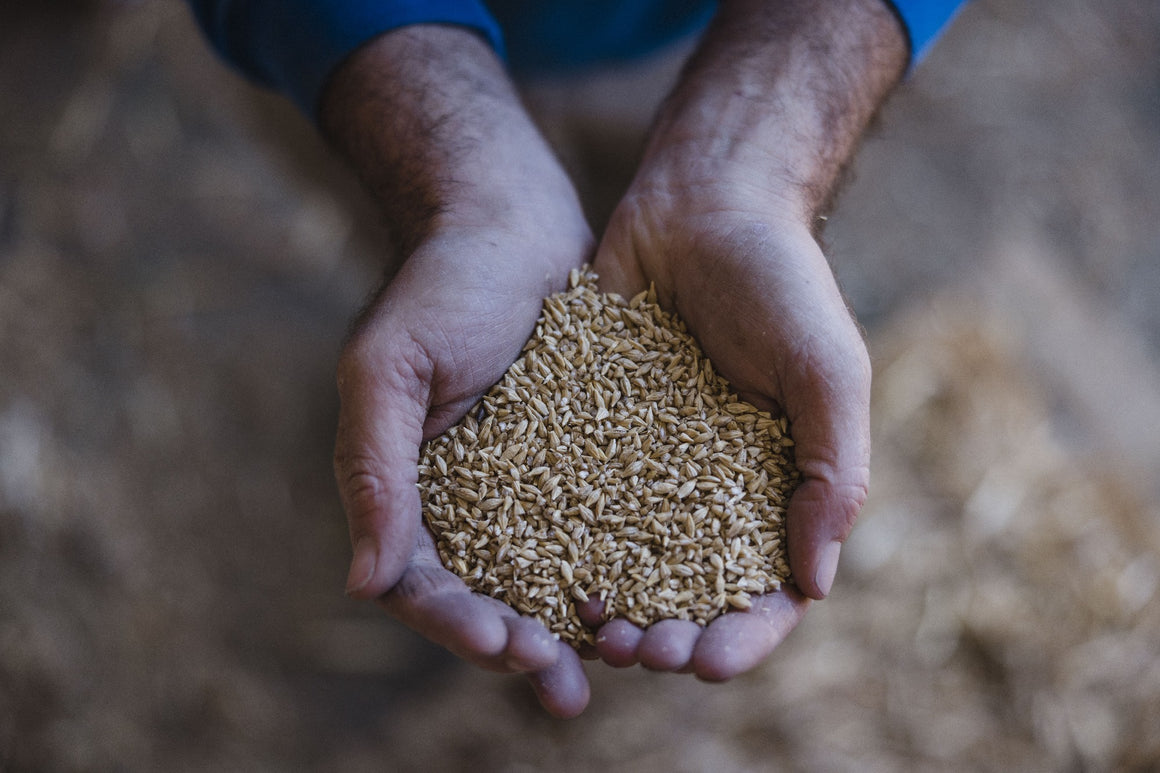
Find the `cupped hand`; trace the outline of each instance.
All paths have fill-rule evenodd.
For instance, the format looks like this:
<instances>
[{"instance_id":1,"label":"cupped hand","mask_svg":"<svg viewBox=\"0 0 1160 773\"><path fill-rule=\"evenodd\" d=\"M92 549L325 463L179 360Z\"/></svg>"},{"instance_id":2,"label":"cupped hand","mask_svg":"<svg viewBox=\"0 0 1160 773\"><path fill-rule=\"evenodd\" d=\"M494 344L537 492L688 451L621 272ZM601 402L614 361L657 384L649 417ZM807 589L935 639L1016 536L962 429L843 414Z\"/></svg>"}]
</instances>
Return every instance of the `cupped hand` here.
<instances>
[{"instance_id":1,"label":"cupped hand","mask_svg":"<svg viewBox=\"0 0 1160 773\"><path fill-rule=\"evenodd\" d=\"M736 185L674 188L640 186L630 192L615 211L594 260L603 289L630 295L655 282L660 302L680 315L713 363L744 400L787 415L803 480L786 507L787 549L793 584L756 599L751 610L726 613L703 629L692 622L664 621L643 630L622 619L607 622L598 632L597 649L603 659L616 667L638 663L655 670L692 672L705 680L726 680L758 664L801 621L810 600L824 598L831 589L840 550L865 499L868 490L870 365L866 348L820 248L806 224L767 192Z\"/></svg>"},{"instance_id":2,"label":"cupped hand","mask_svg":"<svg viewBox=\"0 0 1160 773\"><path fill-rule=\"evenodd\" d=\"M586 706L589 691L580 661L573 649L553 638L544 626L491 598L470 592L461 579L442 567L431 536L421 522L421 503L416 483L420 445L456 422L509 367L532 332L544 297L564 286L569 269L589 258L591 236L577 213L571 228L503 229L483 225L439 232L423 241L360 318L341 355L337 378L341 403L335 458L336 475L349 522L354 553L346 590L355 598L374 599L395 618L464 659L490 670L526 673L543 705L555 716L575 716Z\"/></svg>"}]
</instances>

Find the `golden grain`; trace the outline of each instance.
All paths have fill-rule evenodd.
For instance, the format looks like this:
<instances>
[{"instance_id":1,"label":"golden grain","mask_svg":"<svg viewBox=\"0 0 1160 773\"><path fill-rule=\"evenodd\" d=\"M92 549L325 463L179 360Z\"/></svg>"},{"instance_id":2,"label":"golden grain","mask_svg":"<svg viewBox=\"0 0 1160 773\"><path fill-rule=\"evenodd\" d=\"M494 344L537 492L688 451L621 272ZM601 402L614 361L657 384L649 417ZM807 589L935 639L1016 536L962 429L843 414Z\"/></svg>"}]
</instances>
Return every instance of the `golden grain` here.
<instances>
[{"instance_id":1,"label":"golden grain","mask_svg":"<svg viewBox=\"0 0 1160 773\"><path fill-rule=\"evenodd\" d=\"M474 588L542 621L558 637L575 645L593 641L593 632L580 622L576 606L597 597L604 602L606 617L621 616L643 627L670 617L705 624L730 609L750 609L753 596L776 591L790 577L784 553L784 506L798 481L786 422L736 398L677 318L660 307L652 289L629 300L595 291L595 275L588 269L571 272L569 289L547 299L534 333L506 375L461 422L425 446L418 468L425 516L444 564Z\"/></svg>"}]
</instances>

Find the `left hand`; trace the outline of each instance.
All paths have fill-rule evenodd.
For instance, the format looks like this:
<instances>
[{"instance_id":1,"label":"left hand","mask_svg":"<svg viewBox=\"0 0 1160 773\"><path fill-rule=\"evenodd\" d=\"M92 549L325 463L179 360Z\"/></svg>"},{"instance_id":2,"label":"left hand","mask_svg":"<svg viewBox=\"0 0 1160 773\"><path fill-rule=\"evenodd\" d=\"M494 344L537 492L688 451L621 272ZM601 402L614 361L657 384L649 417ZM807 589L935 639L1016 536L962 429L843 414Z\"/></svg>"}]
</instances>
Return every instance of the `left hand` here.
<instances>
[{"instance_id":1,"label":"left hand","mask_svg":"<svg viewBox=\"0 0 1160 773\"><path fill-rule=\"evenodd\" d=\"M653 670L689 671L706 680L723 681L748 670L769 654L802 619L811 598L821 599L831 590L841 542L848 536L868 489L870 364L866 348L820 248L808 228L764 192L741 185L670 186L662 183L641 184L639 180L614 213L594 261L603 289L629 296L655 282L659 301L679 314L713 363L740 396L758 406L787 414L803 481L792 497L786 513L788 551L793 585L756 599L751 610L724 614L704 629L690 621L664 620L643 631L622 618L608 622L598 633L597 650L606 662L621 667L638 662Z\"/></svg>"}]
</instances>

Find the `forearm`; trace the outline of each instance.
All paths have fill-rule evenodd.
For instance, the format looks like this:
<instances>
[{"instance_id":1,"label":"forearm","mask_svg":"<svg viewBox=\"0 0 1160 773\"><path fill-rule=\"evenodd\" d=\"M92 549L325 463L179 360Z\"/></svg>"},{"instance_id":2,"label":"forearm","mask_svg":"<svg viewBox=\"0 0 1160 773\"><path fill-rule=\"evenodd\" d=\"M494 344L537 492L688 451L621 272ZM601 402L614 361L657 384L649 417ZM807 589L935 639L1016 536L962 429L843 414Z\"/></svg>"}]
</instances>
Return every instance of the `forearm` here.
<instances>
[{"instance_id":1,"label":"forearm","mask_svg":"<svg viewBox=\"0 0 1160 773\"><path fill-rule=\"evenodd\" d=\"M472 32L451 26L417 25L386 33L359 50L334 74L322 96L320 119L326 135L348 158L378 199L404 256L430 234L442 228L481 227L531 228L549 200L566 219L576 196L564 172L526 114L511 83L491 48ZM574 222L537 224L576 229Z\"/></svg>"},{"instance_id":2,"label":"forearm","mask_svg":"<svg viewBox=\"0 0 1160 773\"><path fill-rule=\"evenodd\" d=\"M812 223L829 199L843 169L876 110L903 73L907 59L907 40L896 18L881 0L834 0L824 3L805 0L725 0L676 88L661 108L641 167L644 180L659 169L667 187L694 187L706 194L770 196L790 208L789 214L803 223Z\"/></svg>"}]
</instances>

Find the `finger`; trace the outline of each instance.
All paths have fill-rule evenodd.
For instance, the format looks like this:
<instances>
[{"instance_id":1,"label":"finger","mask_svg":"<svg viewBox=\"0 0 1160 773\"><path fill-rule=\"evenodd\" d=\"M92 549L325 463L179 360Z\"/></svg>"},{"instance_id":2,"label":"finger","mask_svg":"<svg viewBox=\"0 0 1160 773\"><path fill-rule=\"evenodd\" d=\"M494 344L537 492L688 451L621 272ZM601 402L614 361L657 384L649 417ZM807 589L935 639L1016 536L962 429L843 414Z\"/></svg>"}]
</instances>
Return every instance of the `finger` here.
<instances>
[{"instance_id":1,"label":"finger","mask_svg":"<svg viewBox=\"0 0 1160 773\"><path fill-rule=\"evenodd\" d=\"M510 670L518 672L534 672L547 668L556 662L558 655L557 641L543 625L534 619L520 616L514 613L510 616L504 615L503 619L507 630L507 640L503 657L504 663Z\"/></svg>"},{"instance_id":2,"label":"finger","mask_svg":"<svg viewBox=\"0 0 1160 773\"><path fill-rule=\"evenodd\" d=\"M335 474L349 526L353 552L346 591L355 598L370 599L385 593L399 580L413 551L420 524L421 505L417 485L417 464L426 409L426 392L421 375L413 370L414 355L403 357L386 345L376 346L367 336L346 346L338 372L338 386L341 402L335 450Z\"/></svg>"},{"instance_id":3,"label":"finger","mask_svg":"<svg viewBox=\"0 0 1160 773\"><path fill-rule=\"evenodd\" d=\"M577 614L583 624L590 627L595 627L600 625L604 621L605 609L605 603L597 597L592 597L586 602L581 602L576 604Z\"/></svg>"},{"instance_id":4,"label":"finger","mask_svg":"<svg viewBox=\"0 0 1160 773\"><path fill-rule=\"evenodd\" d=\"M867 496L869 483L869 413L870 367L865 348L858 339L842 356L812 357L813 363L826 362L825 370L808 374L803 383L787 391L786 410L795 444L795 463L804 478L790 499L786 513L787 547L790 569L796 585L808 597L819 599L829 594L836 572L841 546L849 534Z\"/></svg>"},{"instance_id":5,"label":"finger","mask_svg":"<svg viewBox=\"0 0 1160 773\"><path fill-rule=\"evenodd\" d=\"M750 610L727 613L712 621L697 640L691 659L693 670L698 677L707 681L725 681L753 668L775 648L801 620L809 604L809 600L789 586L781 591L755 598Z\"/></svg>"},{"instance_id":6,"label":"finger","mask_svg":"<svg viewBox=\"0 0 1160 773\"><path fill-rule=\"evenodd\" d=\"M804 594L811 598L821 599L830 594L836 575L842 546L852 528L866 496L864 485L837 486L829 479L807 478L794 493L787 509L786 525L789 561L793 580Z\"/></svg>"},{"instance_id":7,"label":"finger","mask_svg":"<svg viewBox=\"0 0 1160 773\"><path fill-rule=\"evenodd\" d=\"M618 618L610 621L600 628L596 637L595 647L602 660L612 667L625 668L635 665L638 661L638 649L644 634L643 630L623 618Z\"/></svg>"},{"instance_id":8,"label":"finger","mask_svg":"<svg viewBox=\"0 0 1160 773\"><path fill-rule=\"evenodd\" d=\"M471 592L462 579L442 566L436 554L434 542L428 531L422 530L417 541L417 550L399 583L379 600L380 605L399 621L460 657L484 668L503 672L540 670L553 664L558 654L557 641L542 624L531 618L523 617L497 599Z\"/></svg>"},{"instance_id":9,"label":"finger","mask_svg":"<svg viewBox=\"0 0 1160 773\"><path fill-rule=\"evenodd\" d=\"M556 642L557 657L553 666L528 674L529 681L542 706L555 717L565 719L578 716L588 704L590 696L590 689L580 656L568 645L563 642Z\"/></svg>"},{"instance_id":10,"label":"finger","mask_svg":"<svg viewBox=\"0 0 1160 773\"><path fill-rule=\"evenodd\" d=\"M691 660L695 645L704 629L692 621L668 619L653 624L645 631L638 648L638 658L641 665L649 670L672 672L684 668Z\"/></svg>"},{"instance_id":11,"label":"finger","mask_svg":"<svg viewBox=\"0 0 1160 773\"><path fill-rule=\"evenodd\" d=\"M413 563L393 589L377 601L388 613L424 637L468 661L491 670L508 671L504 656L508 644L509 630L502 613L492 604L493 600L473 594L459 578L437 565Z\"/></svg>"}]
</instances>

